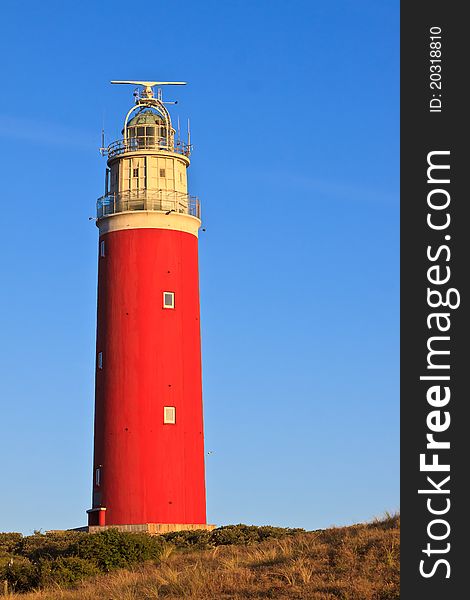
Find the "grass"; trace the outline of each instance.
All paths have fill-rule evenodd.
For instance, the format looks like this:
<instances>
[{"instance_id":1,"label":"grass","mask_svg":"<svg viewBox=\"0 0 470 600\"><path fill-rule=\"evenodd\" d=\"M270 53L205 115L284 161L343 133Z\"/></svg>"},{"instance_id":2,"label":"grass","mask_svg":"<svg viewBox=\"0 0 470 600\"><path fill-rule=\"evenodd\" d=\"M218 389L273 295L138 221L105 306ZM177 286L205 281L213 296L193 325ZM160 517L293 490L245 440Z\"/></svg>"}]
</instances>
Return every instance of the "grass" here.
<instances>
[{"instance_id":1,"label":"grass","mask_svg":"<svg viewBox=\"0 0 470 600\"><path fill-rule=\"evenodd\" d=\"M370 523L311 532L296 532L255 542L239 542L200 549L182 548L166 540L160 557L134 566L89 578L72 588L56 586L24 594L10 594L10 598L20 600L132 600L178 599L209 600L291 599L304 600L399 600L399 515L387 515Z\"/></svg>"}]
</instances>

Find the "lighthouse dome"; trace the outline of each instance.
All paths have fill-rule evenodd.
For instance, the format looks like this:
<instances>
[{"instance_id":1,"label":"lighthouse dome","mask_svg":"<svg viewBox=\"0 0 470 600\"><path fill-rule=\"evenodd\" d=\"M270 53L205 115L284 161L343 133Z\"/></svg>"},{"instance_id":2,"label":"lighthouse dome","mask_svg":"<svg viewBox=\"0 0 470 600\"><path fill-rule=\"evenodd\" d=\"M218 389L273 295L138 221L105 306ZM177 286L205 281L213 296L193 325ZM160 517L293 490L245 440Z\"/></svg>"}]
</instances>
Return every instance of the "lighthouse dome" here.
<instances>
[{"instance_id":1,"label":"lighthouse dome","mask_svg":"<svg viewBox=\"0 0 470 600\"><path fill-rule=\"evenodd\" d=\"M138 126L153 125L163 125L165 122L163 117L159 114L150 110L146 110L139 113L131 119L128 123L128 127Z\"/></svg>"},{"instance_id":2,"label":"lighthouse dome","mask_svg":"<svg viewBox=\"0 0 470 600\"><path fill-rule=\"evenodd\" d=\"M127 138L135 140L137 145L136 149L149 148L153 148L155 145L160 146L167 143L167 129L164 117L157 113L151 110L146 110L139 113L129 120L127 127ZM121 132L124 134L124 130Z\"/></svg>"}]
</instances>

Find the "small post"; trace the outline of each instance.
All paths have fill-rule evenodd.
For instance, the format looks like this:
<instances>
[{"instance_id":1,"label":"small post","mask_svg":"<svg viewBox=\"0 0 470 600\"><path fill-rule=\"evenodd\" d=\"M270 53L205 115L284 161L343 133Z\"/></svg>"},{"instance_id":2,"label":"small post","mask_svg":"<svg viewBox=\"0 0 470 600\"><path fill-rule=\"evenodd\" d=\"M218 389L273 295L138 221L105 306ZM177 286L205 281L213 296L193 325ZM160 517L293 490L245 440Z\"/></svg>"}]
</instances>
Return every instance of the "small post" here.
<instances>
[{"instance_id":1,"label":"small post","mask_svg":"<svg viewBox=\"0 0 470 600\"><path fill-rule=\"evenodd\" d=\"M188 148L188 156L191 150L191 140L190 123L190 119L188 118L187 130Z\"/></svg>"}]
</instances>

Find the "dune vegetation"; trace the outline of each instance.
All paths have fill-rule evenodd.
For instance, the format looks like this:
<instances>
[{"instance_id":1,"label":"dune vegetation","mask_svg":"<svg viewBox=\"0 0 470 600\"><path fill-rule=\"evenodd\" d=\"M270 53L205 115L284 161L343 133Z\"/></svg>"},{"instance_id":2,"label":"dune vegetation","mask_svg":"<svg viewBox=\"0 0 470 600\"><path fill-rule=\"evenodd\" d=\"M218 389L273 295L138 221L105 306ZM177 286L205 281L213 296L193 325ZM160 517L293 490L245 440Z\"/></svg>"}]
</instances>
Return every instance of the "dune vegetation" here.
<instances>
[{"instance_id":1,"label":"dune vegetation","mask_svg":"<svg viewBox=\"0 0 470 600\"><path fill-rule=\"evenodd\" d=\"M24 537L13 533L0 533L0 594L20 600L148 600L162 598L173 600L184 598L204 600L292 599L327 600L399 600L399 515L387 515L370 523L308 532L302 530L240 525L219 528L211 532L199 531L172 533L159 536L124 533L113 530L91 535L77 532L49 533Z\"/></svg>"}]
</instances>

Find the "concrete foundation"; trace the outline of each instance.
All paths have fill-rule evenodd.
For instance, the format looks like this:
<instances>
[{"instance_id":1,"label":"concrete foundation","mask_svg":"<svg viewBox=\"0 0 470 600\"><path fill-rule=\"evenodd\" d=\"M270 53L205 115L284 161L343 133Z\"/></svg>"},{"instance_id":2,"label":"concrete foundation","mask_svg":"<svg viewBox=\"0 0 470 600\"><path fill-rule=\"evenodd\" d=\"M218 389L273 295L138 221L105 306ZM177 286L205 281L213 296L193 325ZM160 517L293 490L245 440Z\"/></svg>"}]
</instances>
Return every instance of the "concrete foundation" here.
<instances>
[{"instance_id":1,"label":"concrete foundation","mask_svg":"<svg viewBox=\"0 0 470 600\"><path fill-rule=\"evenodd\" d=\"M121 525L99 526L87 526L74 529L76 531L82 531L90 533L97 533L109 529L117 529L118 531L136 533L147 533L153 535L166 534L164 533L183 531L204 530L211 531L215 529L217 525L205 524L182 524L149 523L145 524Z\"/></svg>"}]
</instances>

